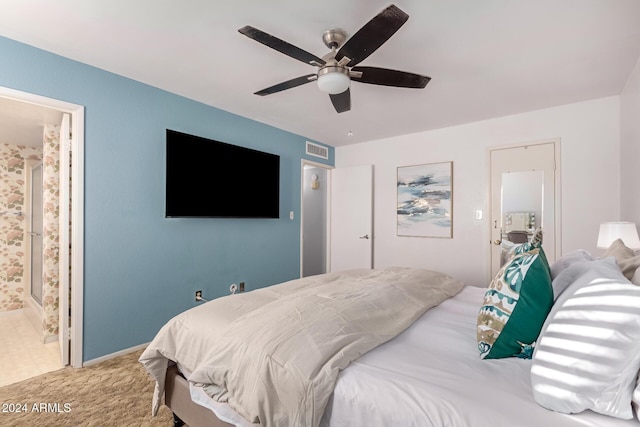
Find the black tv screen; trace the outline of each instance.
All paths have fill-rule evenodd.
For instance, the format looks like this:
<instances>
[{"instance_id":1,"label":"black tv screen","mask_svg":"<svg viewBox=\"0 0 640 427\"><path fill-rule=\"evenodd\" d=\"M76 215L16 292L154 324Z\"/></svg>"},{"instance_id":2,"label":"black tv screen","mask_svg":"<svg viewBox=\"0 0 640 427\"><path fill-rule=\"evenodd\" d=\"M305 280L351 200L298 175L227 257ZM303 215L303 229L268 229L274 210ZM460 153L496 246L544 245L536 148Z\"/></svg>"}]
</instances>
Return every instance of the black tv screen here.
<instances>
[{"instance_id":1,"label":"black tv screen","mask_svg":"<svg viewBox=\"0 0 640 427\"><path fill-rule=\"evenodd\" d=\"M273 154L166 129L166 217L279 218L279 194L280 156Z\"/></svg>"}]
</instances>

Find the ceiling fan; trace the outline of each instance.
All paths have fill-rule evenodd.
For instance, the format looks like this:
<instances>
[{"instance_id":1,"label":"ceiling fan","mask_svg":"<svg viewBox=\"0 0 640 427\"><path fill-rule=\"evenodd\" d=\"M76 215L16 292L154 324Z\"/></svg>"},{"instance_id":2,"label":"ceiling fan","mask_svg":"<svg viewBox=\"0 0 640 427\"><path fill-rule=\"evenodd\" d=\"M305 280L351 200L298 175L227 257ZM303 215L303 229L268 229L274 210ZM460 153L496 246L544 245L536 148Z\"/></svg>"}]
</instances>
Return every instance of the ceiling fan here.
<instances>
[{"instance_id":1,"label":"ceiling fan","mask_svg":"<svg viewBox=\"0 0 640 427\"><path fill-rule=\"evenodd\" d=\"M245 26L237 30L242 34L284 54L318 68L316 73L298 77L255 92L256 95L265 96L315 81L320 89L329 94L332 104L338 113L349 111L351 107L350 81L387 86L423 89L430 80L430 77L412 73L377 67L357 66L390 38L407 20L410 16L394 5L390 5L369 21L348 40L345 32L340 29L332 29L325 31L322 37L324 43L331 51L321 58L252 26Z\"/></svg>"}]
</instances>

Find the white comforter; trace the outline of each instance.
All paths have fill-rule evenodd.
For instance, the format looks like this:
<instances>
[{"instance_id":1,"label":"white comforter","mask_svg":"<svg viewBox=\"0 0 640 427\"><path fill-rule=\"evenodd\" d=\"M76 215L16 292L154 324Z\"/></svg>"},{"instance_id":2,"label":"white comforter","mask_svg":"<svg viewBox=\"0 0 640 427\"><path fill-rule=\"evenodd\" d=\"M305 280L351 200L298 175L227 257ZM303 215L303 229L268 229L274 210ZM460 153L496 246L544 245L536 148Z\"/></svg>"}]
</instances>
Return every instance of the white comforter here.
<instances>
[{"instance_id":1,"label":"white comforter","mask_svg":"<svg viewBox=\"0 0 640 427\"><path fill-rule=\"evenodd\" d=\"M588 411L572 415L556 413L539 406L533 398L530 376L531 360L512 358L489 360L480 359L476 337L477 315L486 289L467 286L459 294L427 312L403 333L353 362L340 374L322 422L321 427L384 427L391 426L414 427L548 427L640 427L638 420L623 420Z\"/></svg>"},{"instance_id":2,"label":"white comforter","mask_svg":"<svg viewBox=\"0 0 640 427\"><path fill-rule=\"evenodd\" d=\"M463 287L459 281L438 272L395 267L383 270L355 270L300 279L247 293L221 298L178 315L164 326L139 359L157 382L154 400L154 413L159 405L168 360L177 361L191 383L201 384L206 392L216 400L225 402L247 420L267 426L318 426L332 392L339 372L363 354L398 335L430 308L458 293Z\"/></svg>"}]
</instances>

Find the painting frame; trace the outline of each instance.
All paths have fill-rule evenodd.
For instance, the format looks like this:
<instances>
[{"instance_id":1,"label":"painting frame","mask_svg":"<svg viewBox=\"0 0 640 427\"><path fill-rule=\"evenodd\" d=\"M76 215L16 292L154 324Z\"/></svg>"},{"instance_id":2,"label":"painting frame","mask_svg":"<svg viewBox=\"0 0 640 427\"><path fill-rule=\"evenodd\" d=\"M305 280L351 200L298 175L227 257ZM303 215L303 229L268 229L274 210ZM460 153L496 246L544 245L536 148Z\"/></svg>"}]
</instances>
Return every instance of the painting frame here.
<instances>
[{"instance_id":1,"label":"painting frame","mask_svg":"<svg viewBox=\"0 0 640 427\"><path fill-rule=\"evenodd\" d=\"M453 238L453 161L444 162L430 163L397 167L396 183L397 193L397 204L396 208L397 226L397 236L414 237Z\"/></svg>"}]
</instances>

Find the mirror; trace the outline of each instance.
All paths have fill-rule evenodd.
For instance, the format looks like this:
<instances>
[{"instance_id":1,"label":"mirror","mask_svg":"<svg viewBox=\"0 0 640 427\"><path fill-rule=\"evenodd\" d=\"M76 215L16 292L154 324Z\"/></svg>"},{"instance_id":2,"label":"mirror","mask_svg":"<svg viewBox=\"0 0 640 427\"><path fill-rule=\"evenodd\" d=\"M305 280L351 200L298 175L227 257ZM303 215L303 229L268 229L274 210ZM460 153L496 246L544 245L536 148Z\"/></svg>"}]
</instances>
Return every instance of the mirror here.
<instances>
[{"instance_id":1,"label":"mirror","mask_svg":"<svg viewBox=\"0 0 640 427\"><path fill-rule=\"evenodd\" d=\"M536 228L541 227L543 218L544 172L539 170L531 171L503 172L501 177L500 244L500 265L504 264L515 246L530 241Z\"/></svg>"},{"instance_id":2,"label":"mirror","mask_svg":"<svg viewBox=\"0 0 640 427\"><path fill-rule=\"evenodd\" d=\"M533 171L506 172L502 173L502 193L501 210L502 214L501 239L516 243L525 243L528 239L523 240L523 236L530 238L536 228L541 227L543 222L544 171L535 170Z\"/></svg>"}]
</instances>

